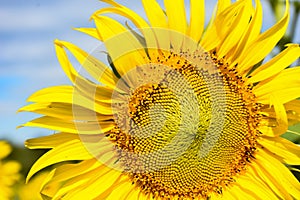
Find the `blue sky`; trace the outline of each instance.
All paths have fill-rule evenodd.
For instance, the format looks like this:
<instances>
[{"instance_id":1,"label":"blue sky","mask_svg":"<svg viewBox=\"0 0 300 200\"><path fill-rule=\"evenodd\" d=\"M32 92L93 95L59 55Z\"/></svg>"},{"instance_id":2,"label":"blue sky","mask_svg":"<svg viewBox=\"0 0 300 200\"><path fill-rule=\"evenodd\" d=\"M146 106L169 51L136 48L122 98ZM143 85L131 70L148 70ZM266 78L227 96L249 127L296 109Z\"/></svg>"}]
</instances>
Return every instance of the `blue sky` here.
<instances>
[{"instance_id":1,"label":"blue sky","mask_svg":"<svg viewBox=\"0 0 300 200\"><path fill-rule=\"evenodd\" d=\"M90 15L105 4L95 0L84 1L84 0L61 1L57 0L46 1L36 0L11 0L13 1L0 0L0 92L0 139L7 139L14 143L21 144L28 138L49 134L54 132L49 130L25 127L17 130L16 126L26 122L38 116L37 115L26 113L20 113L16 114L16 110L26 104L26 98L35 91L50 86L70 83L64 74L57 61L54 49L53 42L56 38L69 41L83 48L88 52L95 48L99 42L79 32L72 30L73 27L88 27L94 25L89 20ZM138 0L121 0L122 3L142 14L143 10ZM265 14L264 30L271 25L274 21L266 4L264 2ZM207 17L212 12L214 1L207 1L208 12Z\"/></svg>"},{"instance_id":2,"label":"blue sky","mask_svg":"<svg viewBox=\"0 0 300 200\"><path fill-rule=\"evenodd\" d=\"M23 128L16 130L15 127L37 116L29 113L22 113L16 114L17 109L26 104L26 100L29 95L39 89L53 85L65 84L69 84L68 80L65 76L57 61L52 40L57 39L72 41L77 44L88 50L93 48L95 42L92 38L85 36L81 33L72 30L73 27L90 26L93 24L88 21L90 15L102 5L97 1L86 1L80 0L66 1L45 1L31 0L19 1L1 1L0 14L0 44L1 42L0 51L0 87L1 91L0 98L0 108L1 112L0 121L0 138L5 138L17 143L22 143L27 138L48 134L53 131L33 128Z\"/></svg>"}]
</instances>

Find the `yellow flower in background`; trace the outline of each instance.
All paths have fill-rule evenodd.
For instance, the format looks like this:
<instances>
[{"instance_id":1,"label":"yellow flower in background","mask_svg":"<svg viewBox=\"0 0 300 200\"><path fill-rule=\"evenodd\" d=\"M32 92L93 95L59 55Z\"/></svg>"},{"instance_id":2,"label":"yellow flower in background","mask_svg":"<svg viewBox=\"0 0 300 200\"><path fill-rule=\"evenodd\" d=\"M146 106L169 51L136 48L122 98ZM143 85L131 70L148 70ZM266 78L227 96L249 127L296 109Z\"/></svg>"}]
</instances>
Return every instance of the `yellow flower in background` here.
<instances>
[{"instance_id":1,"label":"yellow flower in background","mask_svg":"<svg viewBox=\"0 0 300 200\"><path fill-rule=\"evenodd\" d=\"M15 183L20 179L20 175L19 172L21 168L20 164L18 162L12 161L3 161L3 159L7 157L11 152L12 151L11 147L7 142L3 141L0 140L0 199L2 200L11 199L14 195L13 188Z\"/></svg>"},{"instance_id":2,"label":"yellow flower in background","mask_svg":"<svg viewBox=\"0 0 300 200\"><path fill-rule=\"evenodd\" d=\"M20 200L41 200L43 199L40 193L40 192L42 188L41 188L44 182L48 180L47 179L49 172L45 171L44 171L35 175L29 183L25 183L20 185L18 189L18 196Z\"/></svg>"},{"instance_id":3,"label":"yellow flower in background","mask_svg":"<svg viewBox=\"0 0 300 200\"><path fill-rule=\"evenodd\" d=\"M300 94L299 67L287 68L300 56L300 48L298 44L288 44L285 49L269 61L259 64L269 54L286 31L289 19L289 5L287 0L285 15L272 27L261 34L262 16L262 9L260 1L242 0L232 3L227 0L218 1L216 12L208 26L204 28L204 18L205 8L203 0L191 0L187 6L182 0L164 0L165 12L155 0L142 0L147 21L130 9L111 0L104 0L111 6L99 10L92 15L96 28L79 28L78 30L99 39L106 48L108 60L108 66L96 58L105 54L98 48L90 55L71 43L55 40L55 46L60 63L73 84L46 88L35 93L27 100L32 103L20 109L45 115L23 125L57 130L57 134L28 140L26 146L32 149L51 149L32 166L28 179L45 167L65 161L77 161L55 167L42 185L42 194L55 199L148 199L152 198L161 199L300 199L300 184L290 171L292 165L300 165L300 147L279 136L287 131L289 125L300 122ZM91 76L86 79L74 69L68 58L71 53ZM127 18L131 22L124 25L104 14L113 13ZM188 5L191 16L187 16L186 11Z\"/></svg>"}]
</instances>

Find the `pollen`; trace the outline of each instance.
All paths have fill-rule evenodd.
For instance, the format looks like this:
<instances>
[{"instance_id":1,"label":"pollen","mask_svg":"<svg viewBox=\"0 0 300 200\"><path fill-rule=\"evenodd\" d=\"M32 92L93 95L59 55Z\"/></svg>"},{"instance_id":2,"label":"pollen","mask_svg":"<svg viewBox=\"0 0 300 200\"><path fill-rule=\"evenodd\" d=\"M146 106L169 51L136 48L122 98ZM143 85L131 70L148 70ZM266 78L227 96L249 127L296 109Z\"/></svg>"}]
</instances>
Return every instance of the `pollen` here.
<instances>
[{"instance_id":1,"label":"pollen","mask_svg":"<svg viewBox=\"0 0 300 200\"><path fill-rule=\"evenodd\" d=\"M123 167L123 173L131 179L133 183L146 194L164 199L207 198L213 193L222 193L223 188L235 181L235 175L244 172L246 168L246 164L255 158L257 139L260 134L257 128L261 118L259 114L260 106L255 100L255 96L252 92L252 86L246 84L244 78L237 73L236 68L229 68L225 61L217 59L214 53L184 51L179 53L163 53L151 57L151 62L144 66L139 66L121 82L126 82L127 93L118 93L118 99L124 101L115 104L117 126L107 135L114 144L119 157L118 161ZM213 64L215 70L209 70Z\"/></svg>"}]
</instances>

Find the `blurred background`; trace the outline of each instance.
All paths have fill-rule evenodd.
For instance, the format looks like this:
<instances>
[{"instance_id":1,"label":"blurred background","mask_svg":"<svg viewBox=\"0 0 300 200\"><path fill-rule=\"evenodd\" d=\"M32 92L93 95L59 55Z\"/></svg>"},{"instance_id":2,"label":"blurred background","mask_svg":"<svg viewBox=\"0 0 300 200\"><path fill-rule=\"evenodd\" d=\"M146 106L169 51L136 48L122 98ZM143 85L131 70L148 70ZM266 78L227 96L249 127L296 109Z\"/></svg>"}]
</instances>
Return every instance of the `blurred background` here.
<instances>
[{"instance_id":1,"label":"blurred background","mask_svg":"<svg viewBox=\"0 0 300 200\"><path fill-rule=\"evenodd\" d=\"M24 128L16 129L16 127L38 116L30 113L15 113L18 109L26 104L26 99L34 92L42 88L55 85L71 84L60 67L57 60L53 44L54 39L66 40L74 43L88 52L92 51L100 43L94 39L71 29L77 27L92 27L93 23L89 22L89 18L93 12L105 5L104 3L97 0L91 0L87 1L81 0L64 1L56 0L47 1L37 0L0 0L0 114L0 140L7 140L13 147L13 151L8 159L12 159L19 160L22 164L22 172L25 176L32 163L43 151L31 151L24 149L24 141L29 138L52 134L53 131L35 128ZM300 43L300 1L291 1L291 19L287 34L278 45L274 53L283 48L283 44L291 42ZM263 0L264 16L263 31L272 26L282 15L285 5L284 1L274 0ZM143 16L144 16L141 4L138 0L119 0L119 2L133 9ZM213 10L216 0L210 1L206 0L206 21L208 22ZM299 136L287 134L284 135L293 142L300 143ZM300 126L294 126L290 129L300 132Z\"/></svg>"}]
</instances>

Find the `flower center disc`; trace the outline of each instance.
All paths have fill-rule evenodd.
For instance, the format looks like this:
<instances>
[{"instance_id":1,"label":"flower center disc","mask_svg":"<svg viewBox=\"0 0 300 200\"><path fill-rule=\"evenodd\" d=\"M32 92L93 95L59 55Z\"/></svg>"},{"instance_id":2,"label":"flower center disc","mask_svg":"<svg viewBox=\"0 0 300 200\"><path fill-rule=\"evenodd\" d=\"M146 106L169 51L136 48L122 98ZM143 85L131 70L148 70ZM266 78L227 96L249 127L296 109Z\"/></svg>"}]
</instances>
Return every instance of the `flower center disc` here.
<instances>
[{"instance_id":1,"label":"flower center disc","mask_svg":"<svg viewBox=\"0 0 300 200\"><path fill-rule=\"evenodd\" d=\"M257 133L256 128L258 121L257 111L258 107L253 101L254 97L250 88L246 87L240 77L236 75L235 70L226 70L226 66L215 61L210 62L206 61L211 58L209 54L203 52L195 51L196 52L166 53L161 53L144 66L139 66L129 72L120 79L118 87L126 92L116 92L114 99L118 102L113 105L116 114L115 119L117 126L108 134L115 145L120 164L124 167L123 172L129 176L135 184L145 192L153 195L167 198L176 196L180 198L201 196L206 197L212 192L222 192L222 187L233 181L233 176L243 170L255 150ZM210 71L211 65L217 69Z\"/></svg>"}]
</instances>

